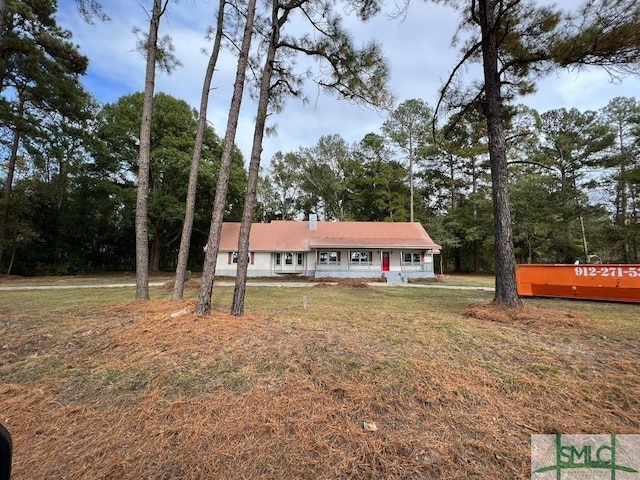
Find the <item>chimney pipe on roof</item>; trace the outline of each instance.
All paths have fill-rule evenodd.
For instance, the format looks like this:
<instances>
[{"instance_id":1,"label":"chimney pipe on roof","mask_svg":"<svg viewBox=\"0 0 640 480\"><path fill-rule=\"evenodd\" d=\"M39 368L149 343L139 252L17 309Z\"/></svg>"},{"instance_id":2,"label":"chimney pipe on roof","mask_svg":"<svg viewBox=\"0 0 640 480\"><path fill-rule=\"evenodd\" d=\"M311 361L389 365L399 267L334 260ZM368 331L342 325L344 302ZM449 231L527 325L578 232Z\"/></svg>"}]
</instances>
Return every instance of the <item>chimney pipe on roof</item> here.
<instances>
[{"instance_id":1,"label":"chimney pipe on roof","mask_svg":"<svg viewBox=\"0 0 640 480\"><path fill-rule=\"evenodd\" d=\"M317 214L310 214L309 217L309 230L317 230Z\"/></svg>"}]
</instances>

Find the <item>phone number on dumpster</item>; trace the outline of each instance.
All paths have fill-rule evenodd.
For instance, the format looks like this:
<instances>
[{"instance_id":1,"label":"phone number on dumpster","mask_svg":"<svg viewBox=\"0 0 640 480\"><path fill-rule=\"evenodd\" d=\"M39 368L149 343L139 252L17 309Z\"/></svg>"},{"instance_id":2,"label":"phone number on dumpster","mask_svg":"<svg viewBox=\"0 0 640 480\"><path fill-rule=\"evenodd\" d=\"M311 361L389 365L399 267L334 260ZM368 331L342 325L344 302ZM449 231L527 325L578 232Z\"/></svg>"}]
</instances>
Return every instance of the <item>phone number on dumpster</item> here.
<instances>
[{"instance_id":1,"label":"phone number on dumpster","mask_svg":"<svg viewBox=\"0 0 640 480\"><path fill-rule=\"evenodd\" d=\"M640 268L633 266L579 266L574 269L576 276L591 276L614 277L629 277L633 278L640 277Z\"/></svg>"}]
</instances>

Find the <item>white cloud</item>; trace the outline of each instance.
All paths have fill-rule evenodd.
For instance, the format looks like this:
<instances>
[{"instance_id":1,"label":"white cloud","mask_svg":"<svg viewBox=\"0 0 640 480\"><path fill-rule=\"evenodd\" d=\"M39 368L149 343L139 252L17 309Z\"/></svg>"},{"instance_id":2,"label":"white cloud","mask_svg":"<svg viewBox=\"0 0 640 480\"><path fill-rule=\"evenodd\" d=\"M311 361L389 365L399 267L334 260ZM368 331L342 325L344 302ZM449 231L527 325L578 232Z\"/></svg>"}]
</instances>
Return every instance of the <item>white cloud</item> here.
<instances>
[{"instance_id":1,"label":"white cloud","mask_svg":"<svg viewBox=\"0 0 640 480\"><path fill-rule=\"evenodd\" d=\"M612 98L620 96L634 97L636 89L632 78L624 81L613 81L609 74L600 68L584 71L563 71L553 74L539 82L536 94L524 99L523 102L543 112L548 110L560 108L576 108L580 110L598 110L605 106Z\"/></svg>"}]
</instances>

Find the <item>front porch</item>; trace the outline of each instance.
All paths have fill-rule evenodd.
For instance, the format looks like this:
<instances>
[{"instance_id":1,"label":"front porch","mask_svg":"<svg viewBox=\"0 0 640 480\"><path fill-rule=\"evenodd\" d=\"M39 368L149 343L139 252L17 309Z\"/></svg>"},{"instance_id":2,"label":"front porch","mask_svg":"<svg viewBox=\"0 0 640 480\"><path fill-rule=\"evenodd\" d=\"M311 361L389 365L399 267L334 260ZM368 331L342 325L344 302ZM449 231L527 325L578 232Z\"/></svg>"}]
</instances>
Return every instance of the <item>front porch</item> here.
<instances>
[{"instance_id":1,"label":"front porch","mask_svg":"<svg viewBox=\"0 0 640 480\"><path fill-rule=\"evenodd\" d=\"M336 261L329 264L316 261L314 277L319 278L374 278L381 277L389 279L401 278L400 283L406 283L408 278L431 278L435 276L434 271L433 262L422 262L418 264L413 263L411 264L389 265L387 269L383 269L383 262L374 262L354 264L350 262L340 262ZM394 280L389 283L398 283Z\"/></svg>"}]
</instances>

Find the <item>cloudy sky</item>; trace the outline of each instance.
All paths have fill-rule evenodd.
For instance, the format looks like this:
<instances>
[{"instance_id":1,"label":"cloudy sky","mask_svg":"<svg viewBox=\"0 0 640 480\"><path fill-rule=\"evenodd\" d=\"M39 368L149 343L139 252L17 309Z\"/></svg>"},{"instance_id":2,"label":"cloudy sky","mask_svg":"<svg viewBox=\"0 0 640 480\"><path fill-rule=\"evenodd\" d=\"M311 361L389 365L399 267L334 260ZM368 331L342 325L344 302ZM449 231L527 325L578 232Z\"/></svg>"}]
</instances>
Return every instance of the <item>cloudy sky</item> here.
<instances>
[{"instance_id":1,"label":"cloudy sky","mask_svg":"<svg viewBox=\"0 0 640 480\"><path fill-rule=\"evenodd\" d=\"M420 98L431 105L435 105L439 88L458 59L458 50L450 45L459 19L458 13L450 8L419 0L414 0L405 15L394 19L384 14L364 24L349 16L345 22L359 46L374 39L381 44L391 67L390 88L399 103L412 98ZM144 58L135 48L137 40L133 27L147 31L151 1L117 0L101 1L112 21L87 24L78 14L74 0L59 0L58 23L73 33L73 41L91 61L84 85L101 103L113 102L123 95L144 90ZM370 132L379 132L386 114L332 97L319 91L309 82L306 87L307 103L291 97L282 112L270 119L270 126L276 126L277 134L265 139L261 165L267 166L276 151L288 152L315 145L320 136L337 133L349 142L357 142ZM156 82L156 92L164 92L186 101L196 109L199 104L203 78L211 45L206 38L207 28L215 22L216 0L181 0L171 3L161 25L161 35L170 35L175 47L175 53L182 64L172 75L160 74ZM559 72L539 82L537 94L522 98L521 102L542 111L558 108L599 109L616 96L635 97L639 80L631 78L615 84L601 69L579 72ZM237 58L226 50L221 57L213 81L208 117L219 136L224 134ZM245 95L236 142L247 159L250 153L256 104ZM390 1L386 12L393 12L393 5ZM473 76L473 68L467 74Z\"/></svg>"}]
</instances>

